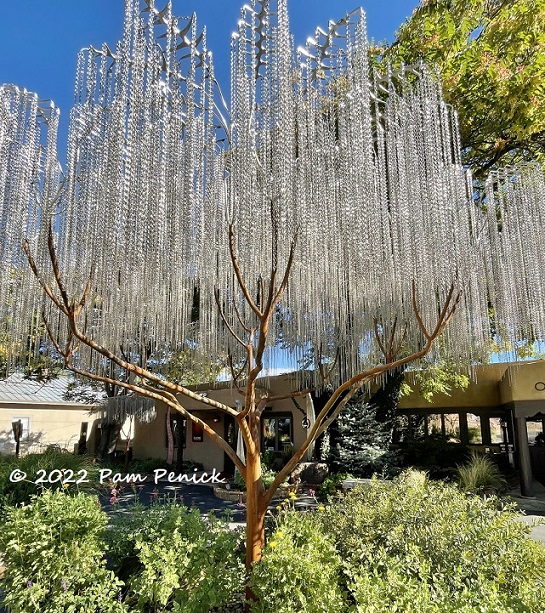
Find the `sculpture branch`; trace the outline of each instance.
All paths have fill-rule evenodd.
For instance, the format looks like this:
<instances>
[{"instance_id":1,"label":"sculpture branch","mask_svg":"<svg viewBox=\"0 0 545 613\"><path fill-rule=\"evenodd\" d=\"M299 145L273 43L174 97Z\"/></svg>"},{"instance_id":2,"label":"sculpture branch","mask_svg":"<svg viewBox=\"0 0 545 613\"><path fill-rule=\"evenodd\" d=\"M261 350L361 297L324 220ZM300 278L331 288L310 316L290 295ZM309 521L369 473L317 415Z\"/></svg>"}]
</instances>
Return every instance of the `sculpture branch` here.
<instances>
[{"instance_id":1,"label":"sculpture branch","mask_svg":"<svg viewBox=\"0 0 545 613\"><path fill-rule=\"evenodd\" d=\"M258 317L261 318L263 314L262 313L253 300L245 283L236 254L236 251L234 241L234 233L233 224L229 224L229 246L231 259L234 271L241 289L242 290L246 300L251 308Z\"/></svg>"},{"instance_id":2,"label":"sculpture branch","mask_svg":"<svg viewBox=\"0 0 545 613\"><path fill-rule=\"evenodd\" d=\"M29 262L30 267L38 282L46 294L55 305L63 314L68 315L68 311L59 299L55 295L50 286L42 277L39 272L36 264L32 256L28 239L23 240L23 249Z\"/></svg>"},{"instance_id":3,"label":"sculpture branch","mask_svg":"<svg viewBox=\"0 0 545 613\"><path fill-rule=\"evenodd\" d=\"M227 319L225 315L222 307L220 303L219 294L219 289L216 288L214 292L215 301L221 318L224 324L225 324L233 338L240 344L244 347L248 344L240 338L236 333L230 323Z\"/></svg>"},{"instance_id":4,"label":"sculpture branch","mask_svg":"<svg viewBox=\"0 0 545 613\"><path fill-rule=\"evenodd\" d=\"M423 348L405 357L369 369L350 378L335 390L316 418L315 422L310 430L304 443L278 474L265 495L266 505L270 502L277 488L296 466L310 445L325 429L335 418L349 400L363 385L385 372L396 369L406 364L421 358L429 352L436 338L444 329L455 312L461 296L461 291L453 301L453 286L449 291L439 315L437 323L433 334L428 334L424 332L422 321L416 305L416 291L413 283L413 304L418 323L427 340Z\"/></svg>"}]
</instances>

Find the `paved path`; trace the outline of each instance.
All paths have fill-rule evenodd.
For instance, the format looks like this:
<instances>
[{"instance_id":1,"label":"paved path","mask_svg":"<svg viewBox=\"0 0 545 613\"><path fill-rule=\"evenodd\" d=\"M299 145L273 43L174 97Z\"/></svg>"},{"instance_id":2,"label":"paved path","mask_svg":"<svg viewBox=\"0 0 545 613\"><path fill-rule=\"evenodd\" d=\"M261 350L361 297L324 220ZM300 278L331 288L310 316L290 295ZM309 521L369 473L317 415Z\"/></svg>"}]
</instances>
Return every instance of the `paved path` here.
<instances>
[{"instance_id":1,"label":"paved path","mask_svg":"<svg viewBox=\"0 0 545 613\"><path fill-rule=\"evenodd\" d=\"M521 516L520 520L529 525L533 526L529 536L535 540L545 544L545 487L537 481L533 481L532 485L534 492L534 497L528 498L521 496L520 490L516 489L509 493L510 497L517 505L520 510L525 514Z\"/></svg>"},{"instance_id":2,"label":"paved path","mask_svg":"<svg viewBox=\"0 0 545 613\"><path fill-rule=\"evenodd\" d=\"M114 507L118 510L129 509L132 503L140 503L146 506L153 504L176 500L188 507L194 507L204 514L213 513L218 517L223 517L227 519L232 527L244 525L246 520L246 511L245 504L241 501L227 501L217 498L213 492L213 488L209 485L181 484L176 485L160 482L159 484L147 483L143 485L136 486L135 491L129 486L125 485L116 496L117 501L114 506L111 502L111 493L107 490L100 494L102 505L105 511L111 512ZM294 503L296 508L305 509L314 507L318 504L315 499L307 495L298 494ZM272 510L278 505L282 498L274 498L269 508Z\"/></svg>"}]
</instances>

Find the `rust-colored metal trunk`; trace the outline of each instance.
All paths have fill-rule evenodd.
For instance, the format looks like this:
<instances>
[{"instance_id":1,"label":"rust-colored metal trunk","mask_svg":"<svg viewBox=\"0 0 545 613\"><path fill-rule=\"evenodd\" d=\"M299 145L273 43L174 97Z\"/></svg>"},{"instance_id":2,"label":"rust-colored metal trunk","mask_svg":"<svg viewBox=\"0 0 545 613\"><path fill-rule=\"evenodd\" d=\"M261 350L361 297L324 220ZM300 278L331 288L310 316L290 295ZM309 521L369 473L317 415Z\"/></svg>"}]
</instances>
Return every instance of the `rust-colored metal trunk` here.
<instances>
[{"instance_id":1,"label":"rust-colored metal trunk","mask_svg":"<svg viewBox=\"0 0 545 613\"><path fill-rule=\"evenodd\" d=\"M261 478L261 463L260 459L259 448L257 448L248 453L246 460L246 469L247 473L246 486L247 491L246 510L246 565L247 577L249 578L252 570L253 564L260 561L265 542L265 516L267 508L264 499L264 490ZM254 596L250 588L247 586L246 595L247 600L253 600ZM249 609L247 604L246 610L248 613Z\"/></svg>"}]
</instances>

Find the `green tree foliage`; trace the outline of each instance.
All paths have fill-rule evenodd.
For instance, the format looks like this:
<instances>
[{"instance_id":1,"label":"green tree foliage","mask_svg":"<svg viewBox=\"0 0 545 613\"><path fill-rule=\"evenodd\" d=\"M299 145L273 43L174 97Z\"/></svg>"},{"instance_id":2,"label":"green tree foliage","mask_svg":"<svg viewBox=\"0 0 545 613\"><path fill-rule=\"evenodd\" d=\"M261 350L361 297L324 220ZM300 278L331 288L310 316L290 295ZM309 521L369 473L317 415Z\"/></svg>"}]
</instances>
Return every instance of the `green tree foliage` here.
<instances>
[{"instance_id":1,"label":"green tree foliage","mask_svg":"<svg viewBox=\"0 0 545 613\"><path fill-rule=\"evenodd\" d=\"M545 0L421 0L420 5L398 31L396 42L384 53L384 59L395 64L402 62L409 64L423 60L427 63L437 65L442 75L445 99L456 108L459 114L462 147L465 161L473 170L476 177L482 180L493 166L524 160L538 159L545 162Z\"/></svg>"},{"instance_id":2,"label":"green tree foliage","mask_svg":"<svg viewBox=\"0 0 545 613\"><path fill-rule=\"evenodd\" d=\"M189 346L169 356L164 367L161 368L165 373L168 380L185 385L196 385L217 380L218 376L226 369L227 359L223 355L211 356L207 355L196 347Z\"/></svg>"},{"instance_id":3,"label":"green tree foliage","mask_svg":"<svg viewBox=\"0 0 545 613\"><path fill-rule=\"evenodd\" d=\"M400 387L400 397L408 395L416 391L429 403L433 402L434 395L441 394L449 395L453 389L465 390L469 384L469 377L460 371L458 365L447 358L443 358L437 361L427 361L416 368L411 370L410 380L405 379Z\"/></svg>"}]
</instances>

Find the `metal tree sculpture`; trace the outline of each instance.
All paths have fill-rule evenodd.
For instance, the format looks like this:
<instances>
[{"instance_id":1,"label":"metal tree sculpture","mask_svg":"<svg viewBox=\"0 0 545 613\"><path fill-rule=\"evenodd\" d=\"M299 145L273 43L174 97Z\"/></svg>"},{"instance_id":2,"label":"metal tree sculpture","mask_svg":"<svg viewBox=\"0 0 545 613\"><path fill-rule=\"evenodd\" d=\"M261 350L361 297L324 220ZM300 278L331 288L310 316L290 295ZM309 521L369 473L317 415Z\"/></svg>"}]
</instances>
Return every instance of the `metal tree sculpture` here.
<instances>
[{"instance_id":1,"label":"metal tree sculpture","mask_svg":"<svg viewBox=\"0 0 545 613\"><path fill-rule=\"evenodd\" d=\"M530 220L543 203L543 174L536 168L491 180L489 201L502 203L503 218L476 210L471 203L471 183L460 163L456 115L443 103L437 79L424 65L383 76L369 72L364 14L359 10L320 30L303 47L295 51L289 31L286 0L256 0L244 8L232 45L232 92L229 110L217 85L204 31L198 31L195 16L183 22L172 15L171 4L159 11L150 0L140 14L138 0L127 0L124 36L116 48L88 49L79 56L75 102L71 115L66 171L59 194L41 191L36 216L41 229L23 244L34 275L43 289L42 317L55 350L70 370L162 402L194 422L229 456L247 483L247 566L259 559L264 545L264 513L278 486L358 389L380 379L382 373L427 355L440 334L442 350L467 363L479 356L489 337L488 310L490 300L511 336L543 336L545 322L527 313L527 306L543 310L543 293L525 291L528 258L521 238L529 231L509 216ZM267 348L278 342L314 352L316 369L299 375L299 394L327 379L336 389L308 431L308 438L267 490L263 486L259 453L261 414L271 398L255 388ZM145 346L157 364L182 347L189 337L209 352L230 354L232 377L243 398L239 411L176 384L133 359ZM211 428L183 405L187 397L234 417L244 440L246 462ZM1 296L12 335L24 335L24 323L36 306L36 287L23 279L15 291L26 308L14 317L5 278ZM511 258L522 287L516 294L507 287L508 273L495 261L492 246ZM2 257L20 271L21 251L13 234ZM6 88L0 90L0 111L10 118L15 114L6 101ZM111 364L131 375L120 381L111 378ZM21 182L19 196L28 200L33 181ZM0 157L0 170L25 146ZM3 199L1 221L9 217L10 194ZM28 230L12 219L19 232Z\"/></svg>"}]
</instances>

